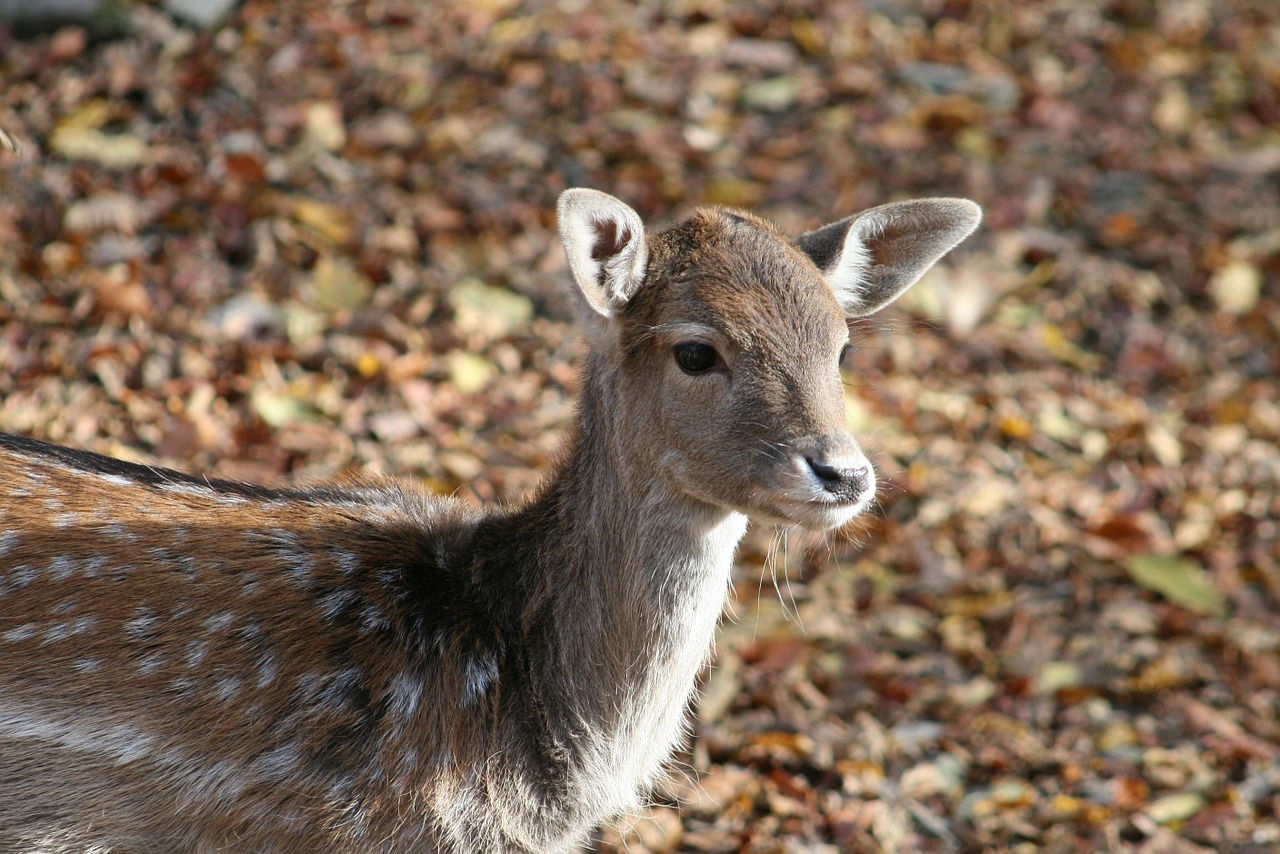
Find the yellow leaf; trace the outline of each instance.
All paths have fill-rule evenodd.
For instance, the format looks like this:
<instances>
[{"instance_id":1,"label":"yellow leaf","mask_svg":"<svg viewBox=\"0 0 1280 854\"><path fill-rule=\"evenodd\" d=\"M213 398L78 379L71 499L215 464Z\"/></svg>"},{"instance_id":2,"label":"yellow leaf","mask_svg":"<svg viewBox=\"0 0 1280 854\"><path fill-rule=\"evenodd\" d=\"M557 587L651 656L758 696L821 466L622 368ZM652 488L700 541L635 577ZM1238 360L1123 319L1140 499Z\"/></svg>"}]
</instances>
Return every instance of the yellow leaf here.
<instances>
[{"instance_id":1,"label":"yellow leaf","mask_svg":"<svg viewBox=\"0 0 1280 854\"><path fill-rule=\"evenodd\" d=\"M1034 432L1034 427L1026 418L1016 415L1004 415L997 420L998 427L1005 435L1018 440L1024 441L1030 438Z\"/></svg>"},{"instance_id":2,"label":"yellow leaf","mask_svg":"<svg viewBox=\"0 0 1280 854\"><path fill-rule=\"evenodd\" d=\"M1256 265L1244 260L1236 260L1228 263L1214 273L1209 282L1209 290L1219 309L1226 313L1239 316L1250 312L1257 304L1261 292L1262 280L1262 271Z\"/></svg>"},{"instance_id":3,"label":"yellow leaf","mask_svg":"<svg viewBox=\"0 0 1280 854\"><path fill-rule=\"evenodd\" d=\"M496 366L483 356L463 352L453 353L449 360L449 371L451 383L463 394L472 394L483 390L493 379L497 372Z\"/></svg>"},{"instance_id":4,"label":"yellow leaf","mask_svg":"<svg viewBox=\"0 0 1280 854\"><path fill-rule=\"evenodd\" d=\"M333 244L342 245L349 243L352 237L353 229L351 217L347 211L337 206L307 198L293 199L289 214L295 221L312 229L323 238Z\"/></svg>"},{"instance_id":5,"label":"yellow leaf","mask_svg":"<svg viewBox=\"0 0 1280 854\"><path fill-rule=\"evenodd\" d=\"M323 311L334 311L357 308L364 304L372 290L372 286L368 279L348 261L322 256L316 263L313 273L317 308Z\"/></svg>"},{"instance_id":6,"label":"yellow leaf","mask_svg":"<svg viewBox=\"0 0 1280 854\"><path fill-rule=\"evenodd\" d=\"M497 338L504 336L528 324L533 315L533 303L526 297L508 289L488 286L473 278L465 279L451 290L448 298L458 326L466 332Z\"/></svg>"},{"instance_id":7,"label":"yellow leaf","mask_svg":"<svg viewBox=\"0 0 1280 854\"><path fill-rule=\"evenodd\" d=\"M355 367L360 375L365 378L371 378L377 375L381 371L383 366L381 360L373 353L365 351L356 359Z\"/></svg>"},{"instance_id":8,"label":"yellow leaf","mask_svg":"<svg viewBox=\"0 0 1280 854\"><path fill-rule=\"evenodd\" d=\"M1185 821L1193 816L1207 804L1204 796L1191 792L1185 792L1165 796L1151 803L1147 808L1146 813L1153 820L1161 824L1170 824Z\"/></svg>"},{"instance_id":9,"label":"yellow leaf","mask_svg":"<svg viewBox=\"0 0 1280 854\"><path fill-rule=\"evenodd\" d=\"M1076 662L1062 661L1045 663L1040 670L1036 682L1036 689L1043 694L1050 694L1065 688L1071 688L1081 685L1083 677L1080 666Z\"/></svg>"},{"instance_id":10,"label":"yellow leaf","mask_svg":"<svg viewBox=\"0 0 1280 854\"><path fill-rule=\"evenodd\" d=\"M251 397L251 405L256 414L271 427L276 428L295 422L315 420L315 413L301 401L287 393L260 388L255 390Z\"/></svg>"},{"instance_id":11,"label":"yellow leaf","mask_svg":"<svg viewBox=\"0 0 1280 854\"><path fill-rule=\"evenodd\" d=\"M339 103L331 101L319 101L309 105L306 110L303 134L303 144L309 146L331 152L339 151L345 146L347 138Z\"/></svg>"},{"instance_id":12,"label":"yellow leaf","mask_svg":"<svg viewBox=\"0 0 1280 854\"><path fill-rule=\"evenodd\" d=\"M1219 615L1225 611L1225 599L1204 570L1188 560L1182 558L1156 555L1135 555L1126 564L1126 568L1132 578L1139 584L1184 607L1202 614Z\"/></svg>"},{"instance_id":13,"label":"yellow leaf","mask_svg":"<svg viewBox=\"0 0 1280 854\"><path fill-rule=\"evenodd\" d=\"M95 129L70 125L57 128L50 139L50 147L59 154L72 160L90 160L108 168L126 168L136 166L143 162L147 152L145 144L137 137L127 134L109 135Z\"/></svg>"},{"instance_id":14,"label":"yellow leaf","mask_svg":"<svg viewBox=\"0 0 1280 854\"><path fill-rule=\"evenodd\" d=\"M99 129L111 118L111 105L104 99L93 99L83 103L70 113L62 118L58 123L58 130L66 128L89 129Z\"/></svg>"},{"instance_id":15,"label":"yellow leaf","mask_svg":"<svg viewBox=\"0 0 1280 854\"><path fill-rule=\"evenodd\" d=\"M1068 339L1062 328L1054 324L1045 324L1041 329L1041 338L1042 344L1050 356L1061 362L1086 370L1092 370L1096 369L1100 361L1097 355L1084 350Z\"/></svg>"}]
</instances>

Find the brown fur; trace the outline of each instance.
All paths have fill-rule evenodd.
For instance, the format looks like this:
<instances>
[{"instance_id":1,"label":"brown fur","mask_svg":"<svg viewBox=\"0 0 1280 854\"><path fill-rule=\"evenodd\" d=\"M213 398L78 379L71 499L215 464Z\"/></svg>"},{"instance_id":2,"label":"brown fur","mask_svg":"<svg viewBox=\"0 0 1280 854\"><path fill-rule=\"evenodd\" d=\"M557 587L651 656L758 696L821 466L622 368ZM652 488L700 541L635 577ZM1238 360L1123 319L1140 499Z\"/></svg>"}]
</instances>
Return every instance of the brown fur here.
<instances>
[{"instance_id":1,"label":"brown fur","mask_svg":"<svg viewBox=\"0 0 1280 854\"><path fill-rule=\"evenodd\" d=\"M837 361L846 337L844 312L809 255L749 214L709 210L651 238L632 232L634 214L606 196L577 191L570 201L605 217L592 226L561 212L591 342L579 411L560 463L537 495L518 508L479 513L406 482L350 480L313 489L285 490L215 482L0 434L0 851L186 852L555 851L572 849L596 822L627 805L653 779L680 735L684 712L725 596L730 560L748 514L823 528L840 523L870 500L870 471L845 427ZM672 359L673 347L692 340L716 348L717 369L691 376Z\"/></svg>"}]
</instances>

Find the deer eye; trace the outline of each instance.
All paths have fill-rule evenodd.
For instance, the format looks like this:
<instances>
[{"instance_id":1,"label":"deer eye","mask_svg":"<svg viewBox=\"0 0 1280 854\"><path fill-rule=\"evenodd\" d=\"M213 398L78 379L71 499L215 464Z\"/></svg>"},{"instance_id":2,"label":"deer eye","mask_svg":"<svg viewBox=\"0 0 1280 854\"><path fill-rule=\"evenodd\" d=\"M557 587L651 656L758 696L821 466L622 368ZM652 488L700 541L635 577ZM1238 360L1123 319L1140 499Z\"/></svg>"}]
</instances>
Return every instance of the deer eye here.
<instances>
[{"instance_id":1,"label":"deer eye","mask_svg":"<svg viewBox=\"0 0 1280 854\"><path fill-rule=\"evenodd\" d=\"M851 344L847 343L843 347L838 358L838 366L842 368L846 366L846 362L849 355L855 351Z\"/></svg>"},{"instance_id":2,"label":"deer eye","mask_svg":"<svg viewBox=\"0 0 1280 854\"><path fill-rule=\"evenodd\" d=\"M695 375L704 373L715 367L718 362L718 356L714 348L706 344L694 342L687 342L674 345L673 350L676 363L686 374Z\"/></svg>"}]
</instances>

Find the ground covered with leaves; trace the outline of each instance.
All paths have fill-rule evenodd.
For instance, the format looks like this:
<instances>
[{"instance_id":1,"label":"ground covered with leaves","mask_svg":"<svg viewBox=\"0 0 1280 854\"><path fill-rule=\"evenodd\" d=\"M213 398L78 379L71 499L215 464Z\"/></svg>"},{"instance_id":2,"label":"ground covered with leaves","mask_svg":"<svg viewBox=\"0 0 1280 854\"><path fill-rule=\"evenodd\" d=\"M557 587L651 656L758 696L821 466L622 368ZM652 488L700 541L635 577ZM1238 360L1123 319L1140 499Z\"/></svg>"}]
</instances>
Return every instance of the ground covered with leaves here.
<instances>
[{"instance_id":1,"label":"ground covered with leaves","mask_svg":"<svg viewBox=\"0 0 1280 854\"><path fill-rule=\"evenodd\" d=\"M517 499L537 482L571 410L578 351L563 294L568 272L554 233L554 198L565 186L592 185L625 199L656 225L710 202L748 207L797 231L897 197L964 194L985 206L985 227L885 316L854 331L860 354L846 368L848 412L884 479L878 515L836 536L755 530L739 556L735 601L698 703L692 748L645 812L602 829L601 851L1275 851L1280 844L1280 78L1280 26L1271 0L894 0L465 2L249 0L215 31L188 30L148 2L133 6L133 34L100 42L75 26L20 40L0 33L0 124L22 152L0 151L0 428L129 458L254 481L291 482L352 470L406 474L478 501Z\"/></svg>"}]
</instances>

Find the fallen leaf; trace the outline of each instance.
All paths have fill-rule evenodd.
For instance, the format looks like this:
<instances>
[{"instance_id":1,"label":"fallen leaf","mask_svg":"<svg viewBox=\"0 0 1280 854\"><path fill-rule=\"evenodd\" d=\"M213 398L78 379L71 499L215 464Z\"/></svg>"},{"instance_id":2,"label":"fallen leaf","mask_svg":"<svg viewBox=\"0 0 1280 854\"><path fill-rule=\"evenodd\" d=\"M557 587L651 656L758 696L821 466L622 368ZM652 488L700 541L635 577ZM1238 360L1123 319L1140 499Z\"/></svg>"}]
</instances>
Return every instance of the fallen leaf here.
<instances>
[{"instance_id":1,"label":"fallen leaf","mask_svg":"<svg viewBox=\"0 0 1280 854\"><path fill-rule=\"evenodd\" d=\"M353 234L353 226L351 217L348 211L338 206L307 198L291 199L289 206L289 215L299 224L309 227L327 241L335 245L345 245L351 241Z\"/></svg>"},{"instance_id":2,"label":"fallen leaf","mask_svg":"<svg viewBox=\"0 0 1280 854\"><path fill-rule=\"evenodd\" d=\"M1141 585L1184 607L1202 614L1221 615L1225 610L1225 599L1204 570L1190 561L1182 558L1146 554L1133 556L1126 563L1126 568L1132 578Z\"/></svg>"},{"instance_id":3,"label":"fallen leaf","mask_svg":"<svg viewBox=\"0 0 1280 854\"><path fill-rule=\"evenodd\" d=\"M0 148L16 155L21 156L23 150L21 145L18 141L2 128L0 128Z\"/></svg>"},{"instance_id":4,"label":"fallen leaf","mask_svg":"<svg viewBox=\"0 0 1280 854\"><path fill-rule=\"evenodd\" d=\"M331 152L339 151L345 146L347 138L340 105L330 100L311 103L306 110L302 142L304 146Z\"/></svg>"},{"instance_id":5,"label":"fallen leaf","mask_svg":"<svg viewBox=\"0 0 1280 854\"><path fill-rule=\"evenodd\" d=\"M255 413L269 426L277 428L293 422L310 420L314 418L314 411L293 396L287 393L272 391L265 388L256 388L251 395L251 404Z\"/></svg>"},{"instance_id":6,"label":"fallen leaf","mask_svg":"<svg viewBox=\"0 0 1280 854\"><path fill-rule=\"evenodd\" d=\"M50 140L50 146L56 153L73 160L85 160L95 162L107 168L123 169L140 165L145 159L148 149L142 140L130 134L107 134L95 129L72 126L62 126L55 130Z\"/></svg>"},{"instance_id":7,"label":"fallen leaf","mask_svg":"<svg viewBox=\"0 0 1280 854\"><path fill-rule=\"evenodd\" d=\"M1207 804L1205 799L1201 794L1187 792L1169 795L1152 802L1145 811L1148 817L1160 824L1167 824L1188 820Z\"/></svg>"},{"instance_id":8,"label":"fallen leaf","mask_svg":"<svg viewBox=\"0 0 1280 854\"><path fill-rule=\"evenodd\" d=\"M113 230L125 235L133 235L146 220L146 211L138 198L123 193L110 192L98 194L86 199L82 199L69 206L63 218L64 229L69 232L84 234L107 230Z\"/></svg>"},{"instance_id":9,"label":"fallen leaf","mask_svg":"<svg viewBox=\"0 0 1280 854\"><path fill-rule=\"evenodd\" d=\"M461 282L450 291L448 298L458 325L466 332L493 338L499 338L527 325L533 317L533 304L528 298L511 290L486 285L474 278L468 278Z\"/></svg>"},{"instance_id":10,"label":"fallen leaf","mask_svg":"<svg viewBox=\"0 0 1280 854\"><path fill-rule=\"evenodd\" d=\"M463 352L452 353L448 360L450 381L457 390L463 394L473 394L486 388L496 375L498 369L490 360L480 355Z\"/></svg>"},{"instance_id":11,"label":"fallen leaf","mask_svg":"<svg viewBox=\"0 0 1280 854\"><path fill-rule=\"evenodd\" d=\"M1211 731L1227 741L1232 748L1242 753L1268 762L1274 761L1280 749L1268 742L1244 731L1241 727L1222 712L1190 697L1183 697L1182 706L1190 723L1198 729Z\"/></svg>"},{"instance_id":12,"label":"fallen leaf","mask_svg":"<svg viewBox=\"0 0 1280 854\"><path fill-rule=\"evenodd\" d=\"M365 304L372 290L372 283L355 266L345 259L323 256L317 261L311 277L315 288L315 305L317 309L327 312L355 309Z\"/></svg>"},{"instance_id":13,"label":"fallen leaf","mask_svg":"<svg viewBox=\"0 0 1280 854\"><path fill-rule=\"evenodd\" d=\"M1235 260L1226 264L1215 272L1209 282L1210 293L1219 309L1225 313L1238 316L1252 311L1257 304L1261 292L1262 280L1262 272L1257 265L1245 260Z\"/></svg>"}]
</instances>

